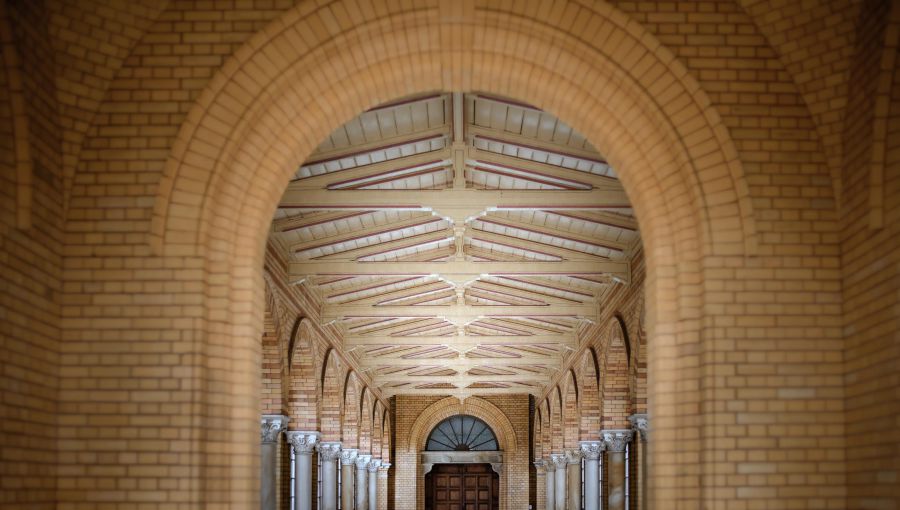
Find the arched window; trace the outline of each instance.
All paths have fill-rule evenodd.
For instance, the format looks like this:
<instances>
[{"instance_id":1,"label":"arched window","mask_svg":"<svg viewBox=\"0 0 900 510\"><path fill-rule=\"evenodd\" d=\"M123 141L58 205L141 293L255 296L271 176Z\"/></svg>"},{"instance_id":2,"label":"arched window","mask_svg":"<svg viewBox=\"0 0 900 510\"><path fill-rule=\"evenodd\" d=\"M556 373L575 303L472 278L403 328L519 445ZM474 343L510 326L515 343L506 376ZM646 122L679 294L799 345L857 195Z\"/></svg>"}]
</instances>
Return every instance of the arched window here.
<instances>
[{"instance_id":1,"label":"arched window","mask_svg":"<svg viewBox=\"0 0 900 510\"><path fill-rule=\"evenodd\" d=\"M495 451L499 449L495 434L485 422L475 417L467 415L456 415L442 421L433 429L428 438L426 445L426 451Z\"/></svg>"}]
</instances>

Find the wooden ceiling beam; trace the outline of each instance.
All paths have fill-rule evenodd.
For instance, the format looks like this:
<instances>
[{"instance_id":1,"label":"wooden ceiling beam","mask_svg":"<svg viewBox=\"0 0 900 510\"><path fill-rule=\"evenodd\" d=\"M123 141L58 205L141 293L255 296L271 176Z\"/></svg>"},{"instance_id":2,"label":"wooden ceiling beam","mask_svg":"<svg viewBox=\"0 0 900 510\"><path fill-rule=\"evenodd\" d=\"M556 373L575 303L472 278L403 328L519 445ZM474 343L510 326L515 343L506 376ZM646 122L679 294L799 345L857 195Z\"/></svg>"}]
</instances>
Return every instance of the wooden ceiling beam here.
<instances>
[{"instance_id":1,"label":"wooden ceiling beam","mask_svg":"<svg viewBox=\"0 0 900 510\"><path fill-rule=\"evenodd\" d=\"M573 346L577 343L573 337L563 335L501 336L478 336L474 335L460 336L390 336L380 335L376 336L354 335L344 336L344 345L349 348L356 347L381 345L402 346L417 346L440 345L452 346L467 345L495 345L502 346L537 345L541 344Z\"/></svg>"},{"instance_id":2,"label":"wooden ceiling beam","mask_svg":"<svg viewBox=\"0 0 900 510\"><path fill-rule=\"evenodd\" d=\"M397 172L404 170L422 169L432 167L449 166L450 152L447 148L398 158L375 163L357 166L343 170L334 171L292 181L286 189L292 191L323 189L338 183L347 183Z\"/></svg>"},{"instance_id":3,"label":"wooden ceiling beam","mask_svg":"<svg viewBox=\"0 0 900 510\"><path fill-rule=\"evenodd\" d=\"M511 306L507 305L435 305L381 306L328 304L323 307L322 316L324 320L359 317L372 318L382 318L399 317L411 318L440 317L454 320L499 317L546 316L557 317L595 317L598 311L597 305L592 303L582 304L528 305Z\"/></svg>"}]
</instances>

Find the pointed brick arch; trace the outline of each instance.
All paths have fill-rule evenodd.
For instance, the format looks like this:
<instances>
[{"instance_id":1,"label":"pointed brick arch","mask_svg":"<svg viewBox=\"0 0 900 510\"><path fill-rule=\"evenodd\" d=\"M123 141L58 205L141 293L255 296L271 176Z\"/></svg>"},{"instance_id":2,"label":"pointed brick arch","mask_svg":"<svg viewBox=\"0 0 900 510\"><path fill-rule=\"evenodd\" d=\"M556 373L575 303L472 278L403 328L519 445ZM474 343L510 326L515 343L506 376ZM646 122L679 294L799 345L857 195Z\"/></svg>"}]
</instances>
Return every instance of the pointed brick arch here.
<instances>
[{"instance_id":1,"label":"pointed brick arch","mask_svg":"<svg viewBox=\"0 0 900 510\"><path fill-rule=\"evenodd\" d=\"M565 385L563 390L562 409L563 442L565 449L574 449L578 448L579 437L580 413L579 389L574 372L570 369L565 376Z\"/></svg>"},{"instance_id":2,"label":"pointed brick arch","mask_svg":"<svg viewBox=\"0 0 900 510\"><path fill-rule=\"evenodd\" d=\"M344 386L343 405L344 409L341 440L345 448L351 449L358 448L359 444L359 428L360 418L359 413L361 404L359 396L359 386L358 379L355 373L351 371L347 373Z\"/></svg>"},{"instance_id":3,"label":"pointed brick arch","mask_svg":"<svg viewBox=\"0 0 900 510\"><path fill-rule=\"evenodd\" d=\"M386 462L391 462L391 455L393 431L391 424L390 413L386 410L383 411L382 428L381 459Z\"/></svg>"},{"instance_id":4,"label":"pointed brick arch","mask_svg":"<svg viewBox=\"0 0 900 510\"><path fill-rule=\"evenodd\" d=\"M532 454L534 459L538 460L543 458L543 433L544 429L543 422L543 416L544 414L542 406L538 406L535 411L533 422L533 433Z\"/></svg>"},{"instance_id":5,"label":"pointed brick arch","mask_svg":"<svg viewBox=\"0 0 900 510\"><path fill-rule=\"evenodd\" d=\"M317 387L318 383L316 371L316 351L312 330L307 319L297 319L290 335L292 347L290 351L292 355L290 359L290 386L288 392L288 407L290 419L290 428L296 430L318 430Z\"/></svg>"},{"instance_id":6,"label":"pointed brick arch","mask_svg":"<svg viewBox=\"0 0 900 510\"><path fill-rule=\"evenodd\" d=\"M630 413L630 382L628 357L625 332L620 321L614 318L610 322L607 331L601 371L602 391L602 429L618 429L630 427L627 417Z\"/></svg>"},{"instance_id":7,"label":"pointed brick arch","mask_svg":"<svg viewBox=\"0 0 900 510\"><path fill-rule=\"evenodd\" d=\"M546 459L552 452L552 413L549 401L550 400L546 399L542 402L542 433L541 440L543 455Z\"/></svg>"},{"instance_id":8,"label":"pointed brick arch","mask_svg":"<svg viewBox=\"0 0 900 510\"><path fill-rule=\"evenodd\" d=\"M595 351L591 347L583 353L580 365L580 401L579 405L580 413L580 435L583 440L599 440L601 427L601 412L599 378Z\"/></svg>"},{"instance_id":9,"label":"pointed brick arch","mask_svg":"<svg viewBox=\"0 0 900 510\"><path fill-rule=\"evenodd\" d=\"M380 458L381 456L383 437L382 435L383 431L383 409L381 403L376 400L372 412L371 421L372 419L372 445L371 450L374 457Z\"/></svg>"},{"instance_id":10,"label":"pointed brick arch","mask_svg":"<svg viewBox=\"0 0 900 510\"><path fill-rule=\"evenodd\" d=\"M360 406L359 431L359 449L361 454L372 454L373 410L373 401L371 392L368 387L363 386L361 393L362 395Z\"/></svg>"},{"instance_id":11,"label":"pointed brick arch","mask_svg":"<svg viewBox=\"0 0 900 510\"><path fill-rule=\"evenodd\" d=\"M551 453L561 453L564 445L562 414L562 398L560 389L557 385L551 393L550 400L550 412L551 438L550 443L551 449Z\"/></svg>"},{"instance_id":12,"label":"pointed brick arch","mask_svg":"<svg viewBox=\"0 0 900 510\"><path fill-rule=\"evenodd\" d=\"M331 130L370 106L411 93L435 90L477 90L521 99L557 115L587 137L615 167L637 213L647 256L648 314L658 372L651 389L666 406L654 414L656 431L678 436L682 424L695 422L689 412L697 391L705 372L686 372L678 360L700 350L700 321L681 321L702 314L702 260L705 255L741 255L755 252L757 237L747 183L728 132L702 88L669 51L639 25L605 2L586 5L562 2L557 6L582 22L583 31L572 33L566 17L537 17L525 2L483 11L468 4L450 14L454 2L438 2L439 7L366 13L337 1L322 10L305 3L278 18L234 54L201 94L183 123L159 185L151 228L151 249L166 260L202 268L197 279L208 295L228 298L207 300L192 339L201 358L197 376L228 393L209 397L207 412L218 420L240 415L247 421L211 434L226 442L242 436L251 445L257 430L249 420L258 412L258 396L252 384L229 384L235 373L251 374L264 314L261 274L263 248L274 208L293 170ZM661 458L678 466L681 450L697 453L695 442L671 441L659 443ZM680 479L668 468L659 475L670 478L658 496L664 502L668 494L692 493L694 481ZM338 25L323 20L334 12L354 12L359 15ZM238 488L229 497L254 502L253 492ZM334 26L333 31L314 31L313 27ZM243 476L253 478L252 468L244 467Z\"/></svg>"},{"instance_id":13,"label":"pointed brick arch","mask_svg":"<svg viewBox=\"0 0 900 510\"><path fill-rule=\"evenodd\" d=\"M342 378L340 363L336 353L333 349L329 349L325 356L321 377L319 398L320 404L320 430L323 441L340 441L341 437Z\"/></svg>"}]
</instances>

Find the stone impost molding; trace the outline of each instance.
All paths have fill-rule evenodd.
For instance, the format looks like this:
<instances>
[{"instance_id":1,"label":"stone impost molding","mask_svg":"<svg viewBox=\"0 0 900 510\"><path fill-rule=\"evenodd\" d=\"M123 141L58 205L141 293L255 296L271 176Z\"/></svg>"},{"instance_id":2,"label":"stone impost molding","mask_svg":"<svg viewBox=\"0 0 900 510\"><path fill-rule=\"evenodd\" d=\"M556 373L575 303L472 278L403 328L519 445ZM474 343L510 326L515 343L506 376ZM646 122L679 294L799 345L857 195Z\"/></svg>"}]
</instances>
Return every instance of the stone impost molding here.
<instances>
[{"instance_id":1,"label":"stone impost molding","mask_svg":"<svg viewBox=\"0 0 900 510\"><path fill-rule=\"evenodd\" d=\"M633 431L630 429L614 429L610 430L605 430L600 433L606 446L606 451L616 453L625 451L626 445L632 441L633 437Z\"/></svg>"},{"instance_id":2,"label":"stone impost molding","mask_svg":"<svg viewBox=\"0 0 900 510\"><path fill-rule=\"evenodd\" d=\"M289 421L289 417L281 415L263 415L261 419L261 443L273 443L278 441L278 438L281 432L286 428Z\"/></svg>"},{"instance_id":3,"label":"stone impost molding","mask_svg":"<svg viewBox=\"0 0 900 510\"><path fill-rule=\"evenodd\" d=\"M362 470L367 469L368 465L372 459L372 455L357 455L355 462L356 468Z\"/></svg>"},{"instance_id":4,"label":"stone impost molding","mask_svg":"<svg viewBox=\"0 0 900 510\"><path fill-rule=\"evenodd\" d=\"M287 431L286 434L287 440L293 447L295 455L311 455L314 450L319 437L321 433L314 431Z\"/></svg>"},{"instance_id":5,"label":"stone impost molding","mask_svg":"<svg viewBox=\"0 0 900 510\"><path fill-rule=\"evenodd\" d=\"M584 458L588 460L598 460L606 447L605 443L601 441L582 441L580 444L581 452Z\"/></svg>"},{"instance_id":6,"label":"stone impost molding","mask_svg":"<svg viewBox=\"0 0 900 510\"><path fill-rule=\"evenodd\" d=\"M381 460L379 459L372 459L369 463L367 467L368 471L373 473L377 472L381 464Z\"/></svg>"},{"instance_id":7,"label":"stone impost molding","mask_svg":"<svg viewBox=\"0 0 900 510\"><path fill-rule=\"evenodd\" d=\"M581 464L582 453L580 449L575 450L570 450L565 452L566 458L568 464Z\"/></svg>"},{"instance_id":8,"label":"stone impost molding","mask_svg":"<svg viewBox=\"0 0 900 510\"><path fill-rule=\"evenodd\" d=\"M340 455L341 465L346 466L355 464L355 461L358 455L358 449L342 449Z\"/></svg>"},{"instance_id":9,"label":"stone impost molding","mask_svg":"<svg viewBox=\"0 0 900 510\"><path fill-rule=\"evenodd\" d=\"M548 461L542 460L544 459L540 459L533 462L533 463L538 473L544 473L546 470L546 465Z\"/></svg>"},{"instance_id":10,"label":"stone impost molding","mask_svg":"<svg viewBox=\"0 0 900 510\"><path fill-rule=\"evenodd\" d=\"M649 420L647 414L634 414L628 417L630 423L632 424L632 430L639 432L641 442L646 442L649 436Z\"/></svg>"},{"instance_id":11,"label":"stone impost molding","mask_svg":"<svg viewBox=\"0 0 900 510\"><path fill-rule=\"evenodd\" d=\"M381 462L379 469L383 471L387 471L391 466L392 464L388 462Z\"/></svg>"},{"instance_id":12,"label":"stone impost molding","mask_svg":"<svg viewBox=\"0 0 900 510\"><path fill-rule=\"evenodd\" d=\"M564 453L557 454L551 454L550 459L554 466L558 469L565 469L568 462L567 459L567 455Z\"/></svg>"},{"instance_id":13,"label":"stone impost molding","mask_svg":"<svg viewBox=\"0 0 900 510\"><path fill-rule=\"evenodd\" d=\"M333 461L337 459L341 456L341 442L321 442L316 447L317 450L323 461Z\"/></svg>"}]
</instances>

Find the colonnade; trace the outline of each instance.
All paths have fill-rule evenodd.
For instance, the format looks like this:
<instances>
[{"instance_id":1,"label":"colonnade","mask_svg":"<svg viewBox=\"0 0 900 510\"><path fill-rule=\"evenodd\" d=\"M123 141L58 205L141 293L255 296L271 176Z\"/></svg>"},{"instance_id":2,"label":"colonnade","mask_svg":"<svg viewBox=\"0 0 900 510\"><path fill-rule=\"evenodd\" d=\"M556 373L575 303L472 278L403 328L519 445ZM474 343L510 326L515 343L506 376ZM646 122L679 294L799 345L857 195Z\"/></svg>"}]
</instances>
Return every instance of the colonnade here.
<instances>
[{"instance_id":1,"label":"colonnade","mask_svg":"<svg viewBox=\"0 0 900 510\"><path fill-rule=\"evenodd\" d=\"M648 435L648 420L646 414L636 414L628 418L633 428L604 430L600 432L600 440L580 442L579 449L549 454L548 458L534 461L539 473L545 476L545 510L580 510L582 499L582 458L584 471L584 510L626 510L626 447L637 437L641 440L640 458L629 460L637 463L639 498L643 505L646 500L646 443ZM601 491L599 476L600 460L604 456L604 476L607 482L607 495L605 503L601 501Z\"/></svg>"},{"instance_id":2,"label":"colonnade","mask_svg":"<svg viewBox=\"0 0 900 510\"><path fill-rule=\"evenodd\" d=\"M387 491L387 472L391 464L369 455L361 454L355 449L344 449L340 442L319 442L320 433L313 431L286 431L289 417L277 415L263 415L261 422L261 510L278 510L277 498L278 474L281 464L278 457L278 441L282 431L294 454L295 469L294 480L294 507L290 510L313 510L312 491L312 453L317 452L321 461L320 475L321 483L321 510L337 510L339 498L341 510L386 510L379 507L379 501L386 499L380 496ZM338 494L338 461L340 461L341 490Z\"/></svg>"}]
</instances>

